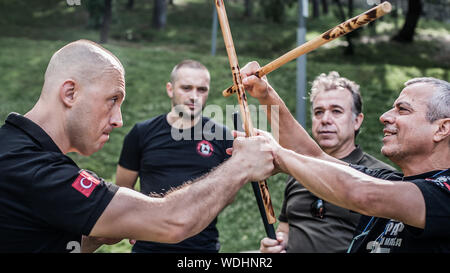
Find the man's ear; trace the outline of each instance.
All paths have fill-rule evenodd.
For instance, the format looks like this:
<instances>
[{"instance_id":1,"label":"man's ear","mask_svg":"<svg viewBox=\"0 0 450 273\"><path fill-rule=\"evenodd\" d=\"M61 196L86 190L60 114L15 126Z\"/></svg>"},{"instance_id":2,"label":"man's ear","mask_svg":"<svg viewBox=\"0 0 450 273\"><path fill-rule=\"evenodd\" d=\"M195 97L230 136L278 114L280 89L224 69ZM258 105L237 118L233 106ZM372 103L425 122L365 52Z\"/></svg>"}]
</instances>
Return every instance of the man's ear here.
<instances>
[{"instance_id":1,"label":"man's ear","mask_svg":"<svg viewBox=\"0 0 450 273\"><path fill-rule=\"evenodd\" d=\"M168 98L173 98L173 84L172 86L171 82L167 82L166 85L166 89L167 95L170 97Z\"/></svg>"},{"instance_id":2,"label":"man's ear","mask_svg":"<svg viewBox=\"0 0 450 273\"><path fill-rule=\"evenodd\" d=\"M355 119L355 125L354 129L355 131L359 130L361 126L364 119L364 115L365 114L361 113L357 115Z\"/></svg>"},{"instance_id":3,"label":"man's ear","mask_svg":"<svg viewBox=\"0 0 450 273\"><path fill-rule=\"evenodd\" d=\"M438 127L433 137L433 139L435 142L439 142L445 139L450 137L450 118L443 118L445 119L438 120Z\"/></svg>"},{"instance_id":4,"label":"man's ear","mask_svg":"<svg viewBox=\"0 0 450 273\"><path fill-rule=\"evenodd\" d=\"M76 94L75 85L76 87L75 81L71 80L66 80L61 86L59 90L59 93L61 100L65 106L70 107L74 104L76 98Z\"/></svg>"}]
</instances>

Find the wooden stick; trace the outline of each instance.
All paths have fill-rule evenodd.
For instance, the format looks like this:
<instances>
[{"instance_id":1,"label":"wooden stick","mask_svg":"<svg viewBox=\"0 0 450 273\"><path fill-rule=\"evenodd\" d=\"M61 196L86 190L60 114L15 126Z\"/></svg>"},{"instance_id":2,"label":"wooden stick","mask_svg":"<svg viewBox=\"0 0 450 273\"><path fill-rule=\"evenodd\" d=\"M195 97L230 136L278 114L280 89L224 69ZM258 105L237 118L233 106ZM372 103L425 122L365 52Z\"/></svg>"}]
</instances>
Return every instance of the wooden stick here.
<instances>
[{"instance_id":1,"label":"wooden stick","mask_svg":"<svg viewBox=\"0 0 450 273\"><path fill-rule=\"evenodd\" d=\"M261 194L261 191L258 182L253 182L252 180L251 184L257 203L266 233L268 237L272 239L276 239L276 235L274 225L269 223L267 217L263 201ZM238 131L242 131L243 130L239 120L243 120L239 117L239 112L234 112L232 115L233 122L234 126L234 129Z\"/></svg>"},{"instance_id":2,"label":"wooden stick","mask_svg":"<svg viewBox=\"0 0 450 273\"><path fill-rule=\"evenodd\" d=\"M253 136L253 126L251 120L250 112L248 106L246 94L242 83L242 79L240 74L240 70L229 25L223 0L216 0L216 7L220 24L228 56L233 77L233 82L236 87L237 85L237 94L244 130L247 137ZM269 224L272 224L276 222L275 214L272 205L271 200L266 181L259 181L258 183L260 188L262 201L266 212L267 219Z\"/></svg>"},{"instance_id":3,"label":"wooden stick","mask_svg":"<svg viewBox=\"0 0 450 273\"><path fill-rule=\"evenodd\" d=\"M316 49L326 43L351 32L356 29L368 23L373 21L390 12L392 8L390 2L384 2L379 5L359 15L344 22L329 30L309 41L286 53L258 70L255 74L259 78L277 69L283 65L295 59ZM227 97L236 92L237 86L233 85L222 92L223 96Z\"/></svg>"}]
</instances>

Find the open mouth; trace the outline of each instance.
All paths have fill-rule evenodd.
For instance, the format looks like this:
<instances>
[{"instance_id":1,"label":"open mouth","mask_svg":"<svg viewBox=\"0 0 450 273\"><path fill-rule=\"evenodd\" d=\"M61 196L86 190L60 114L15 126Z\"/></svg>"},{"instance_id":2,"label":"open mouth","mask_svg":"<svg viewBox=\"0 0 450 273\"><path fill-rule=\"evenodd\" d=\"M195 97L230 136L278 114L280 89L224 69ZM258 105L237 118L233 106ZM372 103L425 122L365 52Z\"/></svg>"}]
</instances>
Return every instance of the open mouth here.
<instances>
[{"instance_id":1,"label":"open mouth","mask_svg":"<svg viewBox=\"0 0 450 273\"><path fill-rule=\"evenodd\" d=\"M397 134L397 131L396 130L392 130L384 129L383 132L385 137L395 135Z\"/></svg>"}]
</instances>

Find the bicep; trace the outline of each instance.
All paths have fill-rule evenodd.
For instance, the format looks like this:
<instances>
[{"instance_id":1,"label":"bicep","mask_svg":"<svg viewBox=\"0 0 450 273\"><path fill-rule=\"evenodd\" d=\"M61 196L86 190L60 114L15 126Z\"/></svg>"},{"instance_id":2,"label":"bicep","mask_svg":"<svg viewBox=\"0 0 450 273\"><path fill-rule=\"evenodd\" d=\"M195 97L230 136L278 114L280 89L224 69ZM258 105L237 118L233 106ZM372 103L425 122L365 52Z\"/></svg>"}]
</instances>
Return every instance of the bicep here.
<instances>
[{"instance_id":1,"label":"bicep","mask_svg":"<svg viewBox=\"0 0 450 273\"><path fill-rule=\"evenodd\" d=\"M415 184L406 182L393 182L381 180L373 183L367 187L370 189L367 194L369 201L366 205L370 207L369 211L372 210L370 214L374 216L397 220L411 226L423 229L425 226L425 222L426 210L425 201L421 191Z\"/></svg>"},{"instance_id":2,"label":"bicep","mask_svg":"<svg viewBox=\"0 0 450 273\"><path fill-rule=\"evenodd\" d=\"M128 169L119 165L117 166L116 177L116 185L133 189L136 183L138 176L138 172L133 170Z\"/></svg>"}]
</instances>

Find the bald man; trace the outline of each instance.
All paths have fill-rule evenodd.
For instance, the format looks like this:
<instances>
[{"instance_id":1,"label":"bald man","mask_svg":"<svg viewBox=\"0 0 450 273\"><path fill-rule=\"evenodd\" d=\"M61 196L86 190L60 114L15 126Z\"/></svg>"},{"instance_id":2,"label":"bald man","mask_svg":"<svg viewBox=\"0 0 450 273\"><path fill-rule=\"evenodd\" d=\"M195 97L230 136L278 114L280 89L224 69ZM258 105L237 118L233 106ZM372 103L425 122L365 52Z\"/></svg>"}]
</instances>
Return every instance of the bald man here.
<instances>
[{"instance_id":1,"label":"bald man","mask_svg":"<svg viewBox=\"0 0 450 273\"><path fill-rule=\"evenodd\" d=\"M248 181L262 180L271 174L273 167L272 145L267 137L238 138L234 141L230 159L206 175L173 191L162 198L152 198L132 190L106 182L90 171L80 169L65 153L74 152L88 156L101 149L108 139L113 129L122 126L121 105L125 97L124 69L119 60L110 52L93 42L82 40L65 45L52 56L45 74L45 80L40 98L33 108L23 116L16 113L10 113L0 131L0 222L0 252L69 252L92 251L99 246L98 242L86 239L81 242L82 235L89 236L83 238L129 238L150 241L174 243L194 235L203 230L234 197L237 191Z\"/></svg>"}]
</instances>

